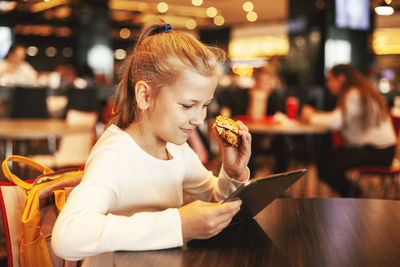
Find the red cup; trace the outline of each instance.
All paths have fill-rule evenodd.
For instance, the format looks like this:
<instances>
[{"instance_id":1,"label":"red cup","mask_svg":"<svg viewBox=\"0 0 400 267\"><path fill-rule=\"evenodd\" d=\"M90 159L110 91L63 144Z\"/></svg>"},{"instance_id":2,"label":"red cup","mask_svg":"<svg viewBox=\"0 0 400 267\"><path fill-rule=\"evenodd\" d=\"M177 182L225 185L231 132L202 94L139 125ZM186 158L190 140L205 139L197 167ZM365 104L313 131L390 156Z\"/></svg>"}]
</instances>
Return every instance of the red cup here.
<instances>
[{"instance_id":1,"label":"red cup","mask_svg":"<svg viewBox=\"0 0 400 267\"><path fill-rule=\"evenodd\" d=\"M286 99L286 114L288 118L293 119L297 119L297 115L299 104L299 100L295 97L291 96Z\"/></svg>"}]
</instances>

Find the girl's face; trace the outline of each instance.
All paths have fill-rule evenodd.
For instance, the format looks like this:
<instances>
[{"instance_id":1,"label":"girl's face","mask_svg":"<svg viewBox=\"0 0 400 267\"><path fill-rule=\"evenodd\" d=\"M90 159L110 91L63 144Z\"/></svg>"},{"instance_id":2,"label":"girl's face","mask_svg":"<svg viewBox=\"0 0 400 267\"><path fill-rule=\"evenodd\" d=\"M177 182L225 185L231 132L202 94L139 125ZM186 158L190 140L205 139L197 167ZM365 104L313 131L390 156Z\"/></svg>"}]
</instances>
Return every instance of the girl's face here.
<instances>
[{"instance_id":1,"label":"girl's face","mask_svg":"<svg viewBox=\"0 0 400 267\"><path fill-rule=\"evenodd\" d=\"M342 86L343 85L345 80L345 76L342 74L335 76L330 72L328 72L327 79L327 86L333 95L338 95Z\"/></svg>"},{"instance_id":2,"label":"girl's face","mask_svg":"<svg viewBox=\"0 0 400 267\"><path fill-rule=\"evenodd\" d=\"M187 72L172 85L163 87L153 101L149 109L148 117L154 135L161 140L165 142L170 142L179 145L185 143L195 128L203 123L206 116L207 106L212 100L217 83L217 75L205 76L192 72Z\"/></svg>"}]
</instances>

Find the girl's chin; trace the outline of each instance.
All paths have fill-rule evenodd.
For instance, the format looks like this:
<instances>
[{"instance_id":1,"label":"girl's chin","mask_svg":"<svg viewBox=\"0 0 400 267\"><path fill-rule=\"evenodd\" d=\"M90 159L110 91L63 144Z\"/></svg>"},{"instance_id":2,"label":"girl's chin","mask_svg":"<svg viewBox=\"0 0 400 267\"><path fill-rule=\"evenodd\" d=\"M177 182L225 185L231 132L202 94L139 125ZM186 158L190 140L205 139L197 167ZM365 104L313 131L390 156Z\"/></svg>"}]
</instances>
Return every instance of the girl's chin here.
<instances>
[{"instance_id":1,"label":"girl's chin","mask_svg":"<svg viewBox=\"0 0 400 267\"><path fill-rule=\"evenodd\" d=\"M177 145L182 145L186 143L188 139L188 137L184 138L177 138L167 141L170 143Z\"/></svg>"}]
</instances>

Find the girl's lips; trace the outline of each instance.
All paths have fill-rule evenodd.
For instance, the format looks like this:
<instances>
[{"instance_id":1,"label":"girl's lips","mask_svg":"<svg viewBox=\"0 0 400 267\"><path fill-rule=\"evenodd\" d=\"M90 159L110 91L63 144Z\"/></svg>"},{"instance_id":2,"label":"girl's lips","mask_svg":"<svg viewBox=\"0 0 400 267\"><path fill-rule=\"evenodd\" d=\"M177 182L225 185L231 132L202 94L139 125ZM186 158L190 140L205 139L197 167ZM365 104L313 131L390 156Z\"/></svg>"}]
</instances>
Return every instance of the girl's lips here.
<instances>
[{"instance_id":1,"label":"girl's lips","mask_svg":"<svg viewBox=\"0 0 400 267\"><path fill-rule=\"evenodd\" d=\"M182 131L187 134L191 134L192 133L194 129L187 129L181 128Z\"/></svg>"}]
</instances>

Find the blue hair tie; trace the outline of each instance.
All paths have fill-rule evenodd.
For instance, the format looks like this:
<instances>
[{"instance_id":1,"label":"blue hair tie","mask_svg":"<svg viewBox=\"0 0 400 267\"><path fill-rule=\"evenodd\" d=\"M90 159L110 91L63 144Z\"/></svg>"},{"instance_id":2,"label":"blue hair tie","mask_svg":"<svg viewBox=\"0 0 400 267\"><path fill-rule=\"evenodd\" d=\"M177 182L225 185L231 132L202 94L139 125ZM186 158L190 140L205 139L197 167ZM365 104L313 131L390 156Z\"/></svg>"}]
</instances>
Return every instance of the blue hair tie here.
<instances>
[{"instance_id":1,"label":"blue hair tie","mask_svg":"<svg viewBox=\"0 0 400 267\"><path fill-rule=\"evenodd\" d=\"M173 30L170 24L164 24L160 27L159 32L160 33L167 33Z\"/></svg>"}]
</instances>

